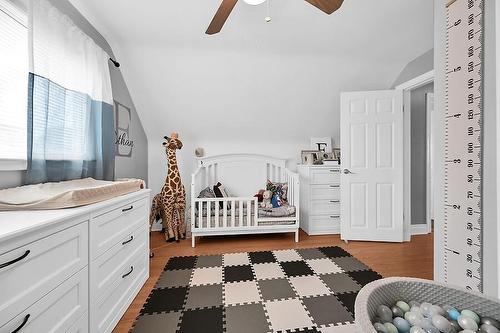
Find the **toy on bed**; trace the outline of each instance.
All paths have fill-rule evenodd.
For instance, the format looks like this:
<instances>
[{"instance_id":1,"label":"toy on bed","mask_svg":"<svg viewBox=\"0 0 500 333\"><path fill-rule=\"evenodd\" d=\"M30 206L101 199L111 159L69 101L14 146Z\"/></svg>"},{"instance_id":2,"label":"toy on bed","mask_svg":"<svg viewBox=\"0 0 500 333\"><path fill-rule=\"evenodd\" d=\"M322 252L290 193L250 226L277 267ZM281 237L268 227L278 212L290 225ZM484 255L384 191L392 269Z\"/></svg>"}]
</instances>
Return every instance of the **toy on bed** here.
<instances>
[{"instance_id":1,"label":"toy on bed","mask_svg":"<svg viewBox=\"0 0 500 333\"><path fill-rule=\"evenodd\" d=\"M231 154L202 158L198 159L198 167L192 175L191 190L191 210L189 215L191 222L192 245L195 246L195 238L200 236L266 233L280 233L293 232L297 242L299 233L299 175L286 169L284 160L253 154ZM264 185L267 190L257 190ZM213 193L221 190L218 196Z\"/></svg>"},{"instance_id":2,"label":"toy on bed","mask_svg":"<svg viewBox=\"0 0 500 333\"><path fill-rule=\"evenodd\" d=\"M182 143L178 138L178 133L172 133L170 138L165 135L163 145L166 150L168 165L167 177L161 192L154 197L152 204L150 216L150 228L153 223L161 218L166 240L167 242L178 241L185 238L186 231L185 220L185 211L186 207L185 190L181 180L176 157L176 150L182 149Z\"/></svg>"},{"instance_id":3,"label":"toy on bed","mask_svg":"<svg viewBox=\"0 0 500 333\"><path fill-rule=\"evenodd\" d=\"M260 207L269 209L273 208L272 200L273 196L273 194L271 191L267 190L264 190L262 194L262 202L260 203Z\"/></svg>"}]
</instances>

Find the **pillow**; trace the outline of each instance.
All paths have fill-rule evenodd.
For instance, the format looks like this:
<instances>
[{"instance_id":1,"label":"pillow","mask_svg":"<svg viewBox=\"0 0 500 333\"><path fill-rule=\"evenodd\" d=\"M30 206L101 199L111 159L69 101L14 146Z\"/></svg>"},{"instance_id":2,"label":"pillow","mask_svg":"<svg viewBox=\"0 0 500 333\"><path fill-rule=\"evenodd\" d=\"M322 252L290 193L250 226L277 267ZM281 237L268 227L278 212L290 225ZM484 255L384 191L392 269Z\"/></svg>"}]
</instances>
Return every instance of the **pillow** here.
<instances>
[{"instance_id":1,"label":"pillow","mask_svg":"<svg viewBox=\"0 0 500 333\"><path fill-rule=\"evenodd\" d=\"M208 187L204 189L199 193L198 198L215 198L216 196L212 189L209 187Z\"/></svg>"},{"instance_id":2,"label":"pillow","mask_svg":"<svg viewBox=\"0 0 500 333\"><path fill-rule=\"evenodd\" d=\"M274 208L287 204L287 200L288 184L286 183L279 183L268 180L267 182L266 189L272 192L274 196L272 197L277 196L276 200L275 201L278 206ZM274 207L274 202L273 205Z\"/></svg>"},{"instance_id":3,"label":"pillow","mask_svg":"<svg viewBox=\"0 0 500 333\"><path fill-rule=\"evenodd\" d=\"M198 198L215 198L216 196L215 194L210 187L208 187L204 189L199 193ZM211 209L213 209L215 208L215 204L213 202L211 205ZM199 203L197 201L196 206L197 211L198 209L198 205ZM204 207L204 211L206 208L206 204Z\"/></svg>"},{"instance_id":4,"label":"pillow","mask_svg":"<svg viewBox=\"0 0 500 333\"><path fill-rule=\"evenodd\" d=\"M220 198L230 197L225 187L219 182L217 184L213 186L213 191L215 195L215 197ZM221 208L223 208L223 202L219 202L220 209ZM230 209L230 204L228 201L227 206L227 208Z\"/></svg>"}]
</instances>

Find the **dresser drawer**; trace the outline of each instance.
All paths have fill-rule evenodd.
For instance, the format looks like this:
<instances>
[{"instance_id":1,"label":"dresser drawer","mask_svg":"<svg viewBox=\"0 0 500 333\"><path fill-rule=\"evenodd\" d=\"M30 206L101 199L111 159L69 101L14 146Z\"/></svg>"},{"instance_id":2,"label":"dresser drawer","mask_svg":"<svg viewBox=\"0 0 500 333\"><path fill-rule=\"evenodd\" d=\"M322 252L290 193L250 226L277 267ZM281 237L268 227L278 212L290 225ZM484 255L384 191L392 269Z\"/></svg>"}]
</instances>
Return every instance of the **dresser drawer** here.
<instances>
[{"instance_id":1,"label":"dresser drawer","mask_svg":"<svg viewBox=\"0 0 500 333\"><path fill-rule=\"evenodd\" d=\"M322 168L314 169L316 168L311 168L310 173L310 183L313 184L340 184L340 169L336 168Z\"/></svg>"},{"instance_id":2,"label":"dresser drawer","mask_svg":"<svg viewBox=\"0 0 500 333\"><path fill-rule=\"evenodd\" d=\"M67 332L84 314L88 308L88 270L85 268L71 277L58 287L18 315L6 324L0 327L0 333L6 333L17 332L16 329L21 328L17 331L24 333L52 333Z\"/></svg>"},{"instance_id":3,"label":"dresser drawer","mask_svg":"<svg viewBox=\"0 0 500 333\"><path fill-rule=\"evenodd\" d=\"M340 212L340 200L338 199L334 199L330 200L315 200L311 201L310 206L310 214L313 215L324 215L329 214L338 215Z\"/></svg>"},{"instance_id":4,"label":"dresser drawer","mask_svg":"<svg viewBox=\"0 0 500 333\"><path fill-rule=\"evenodd\" d=\"M89 333L89 319L88 312L87 312L66 332L69 333Z\"/></svg>"},{"instance_id":5,"label":"dresser drawer","mask_svg":"<svg viewBox=\"0 0 500 333\"><path fill-rule=\"evenodd\" d=\"M311 185L310 190L310 194L311 200L323 200L340 199L340 185L335 185L329 184L331 185Z\"/></svg>"},{"instance_id":6,"label":"dresser drawer","mask_svg":"<svg viewBox=\"0 0 500 333\"><path fill-rule=\"evenodd\" d=\"M91 326L90 332L94 333L111 332L114 327L137 294L149 275L149 258L147 250L140 253L129 261L122 269L118 277L113 282L108 289L103 292L97 300L95 304L91 304L91 316L90 320Z\"/></svg>"},{"instance_id":7,"label":"dresser drawer","mask_svg":"<svg viewBox=\"0 0 500 333\"><path fill-rule=\"evenodd\" d=\"M0 256L0 265L4 265L0 270L0 327L17 316L31 305L88 264L88 223L84 222L6 253Z\"/></svg>"},{"instance_id":8,"label":"dresser drawer","mask_svg":"<svg viewBox=\"0 0 500 333\"><path fill-rule=\"evenodd\" d=\"M148 224L148 217L149 205L146 199L139 200L127 203L92 218L90 222L90 232L92 236L90 244L90 256L92 261L116 244L122 241L123 238L137 228L142 224Z\"/></svg>"},{"instance_id":9,"label":"dresser drawer","mask_svg":"<svg viewBox=\"0 0 500 333\"><path fill-rule=\"evenodd\" d=\"M91 275L90 288L92 297L98 297L121 275L123 270L129 268L124 266L140 252L144 253L148 253L148 243L149 234L148 225L144 224L130 234L122 238L122 240L90 264Z\"/></svg>"},{"instance_id":10,"label":"dresser drawer","mask_svg":"<svg viewBox=\"0 0 500 333\"><path fill-rule=\"evenodd\" d=\"M311 235L329 234L336 233L340 233L340 219L339 215L326 215L324 216L311 216L310 219L309 231L308 234Z\"/></svg>"}]
</instances>

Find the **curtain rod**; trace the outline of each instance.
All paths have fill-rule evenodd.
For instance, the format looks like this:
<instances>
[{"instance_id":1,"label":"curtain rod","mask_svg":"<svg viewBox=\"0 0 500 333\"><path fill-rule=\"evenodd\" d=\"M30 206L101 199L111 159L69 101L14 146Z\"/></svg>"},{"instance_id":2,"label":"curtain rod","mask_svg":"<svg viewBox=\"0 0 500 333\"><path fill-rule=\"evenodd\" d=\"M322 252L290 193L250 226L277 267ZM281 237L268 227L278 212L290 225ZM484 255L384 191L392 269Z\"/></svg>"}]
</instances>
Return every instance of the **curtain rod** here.
<instances>
[{"instance_id":1,"label":"curtain rod","mask_svg":"<svg viewBox=\"0 0 500 333\"><path fill-rule=\"evenodd\" d=\"M115 60L111 58L108 59L113 63L116 68L119 68L120 67L120 63Z\"/></svg>"}]
</instances>

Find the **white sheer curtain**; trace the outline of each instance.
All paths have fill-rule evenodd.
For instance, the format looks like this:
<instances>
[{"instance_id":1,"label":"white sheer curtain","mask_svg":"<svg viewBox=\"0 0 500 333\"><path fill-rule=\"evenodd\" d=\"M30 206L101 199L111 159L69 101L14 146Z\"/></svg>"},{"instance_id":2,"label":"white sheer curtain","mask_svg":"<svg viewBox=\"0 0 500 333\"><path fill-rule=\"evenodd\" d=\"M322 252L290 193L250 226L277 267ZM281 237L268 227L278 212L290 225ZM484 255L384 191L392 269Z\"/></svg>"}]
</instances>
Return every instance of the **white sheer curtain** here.
<instances>
[{"instance_id":1,"label":"white sheer curtain","mask_svg":"<svg viewBox=\"0 0 500 333\"><path fill-rule=\"evenodd\" d=\"M114 174L113 115L113 102L107 53L101 48L68 17L62 13L47 0L30 0L29 30L31 50L30 63L31 67L28 106L28 164L27 183L33 183L89 177L101 179L112 179Z\"/></svg>"}]
</instances>

